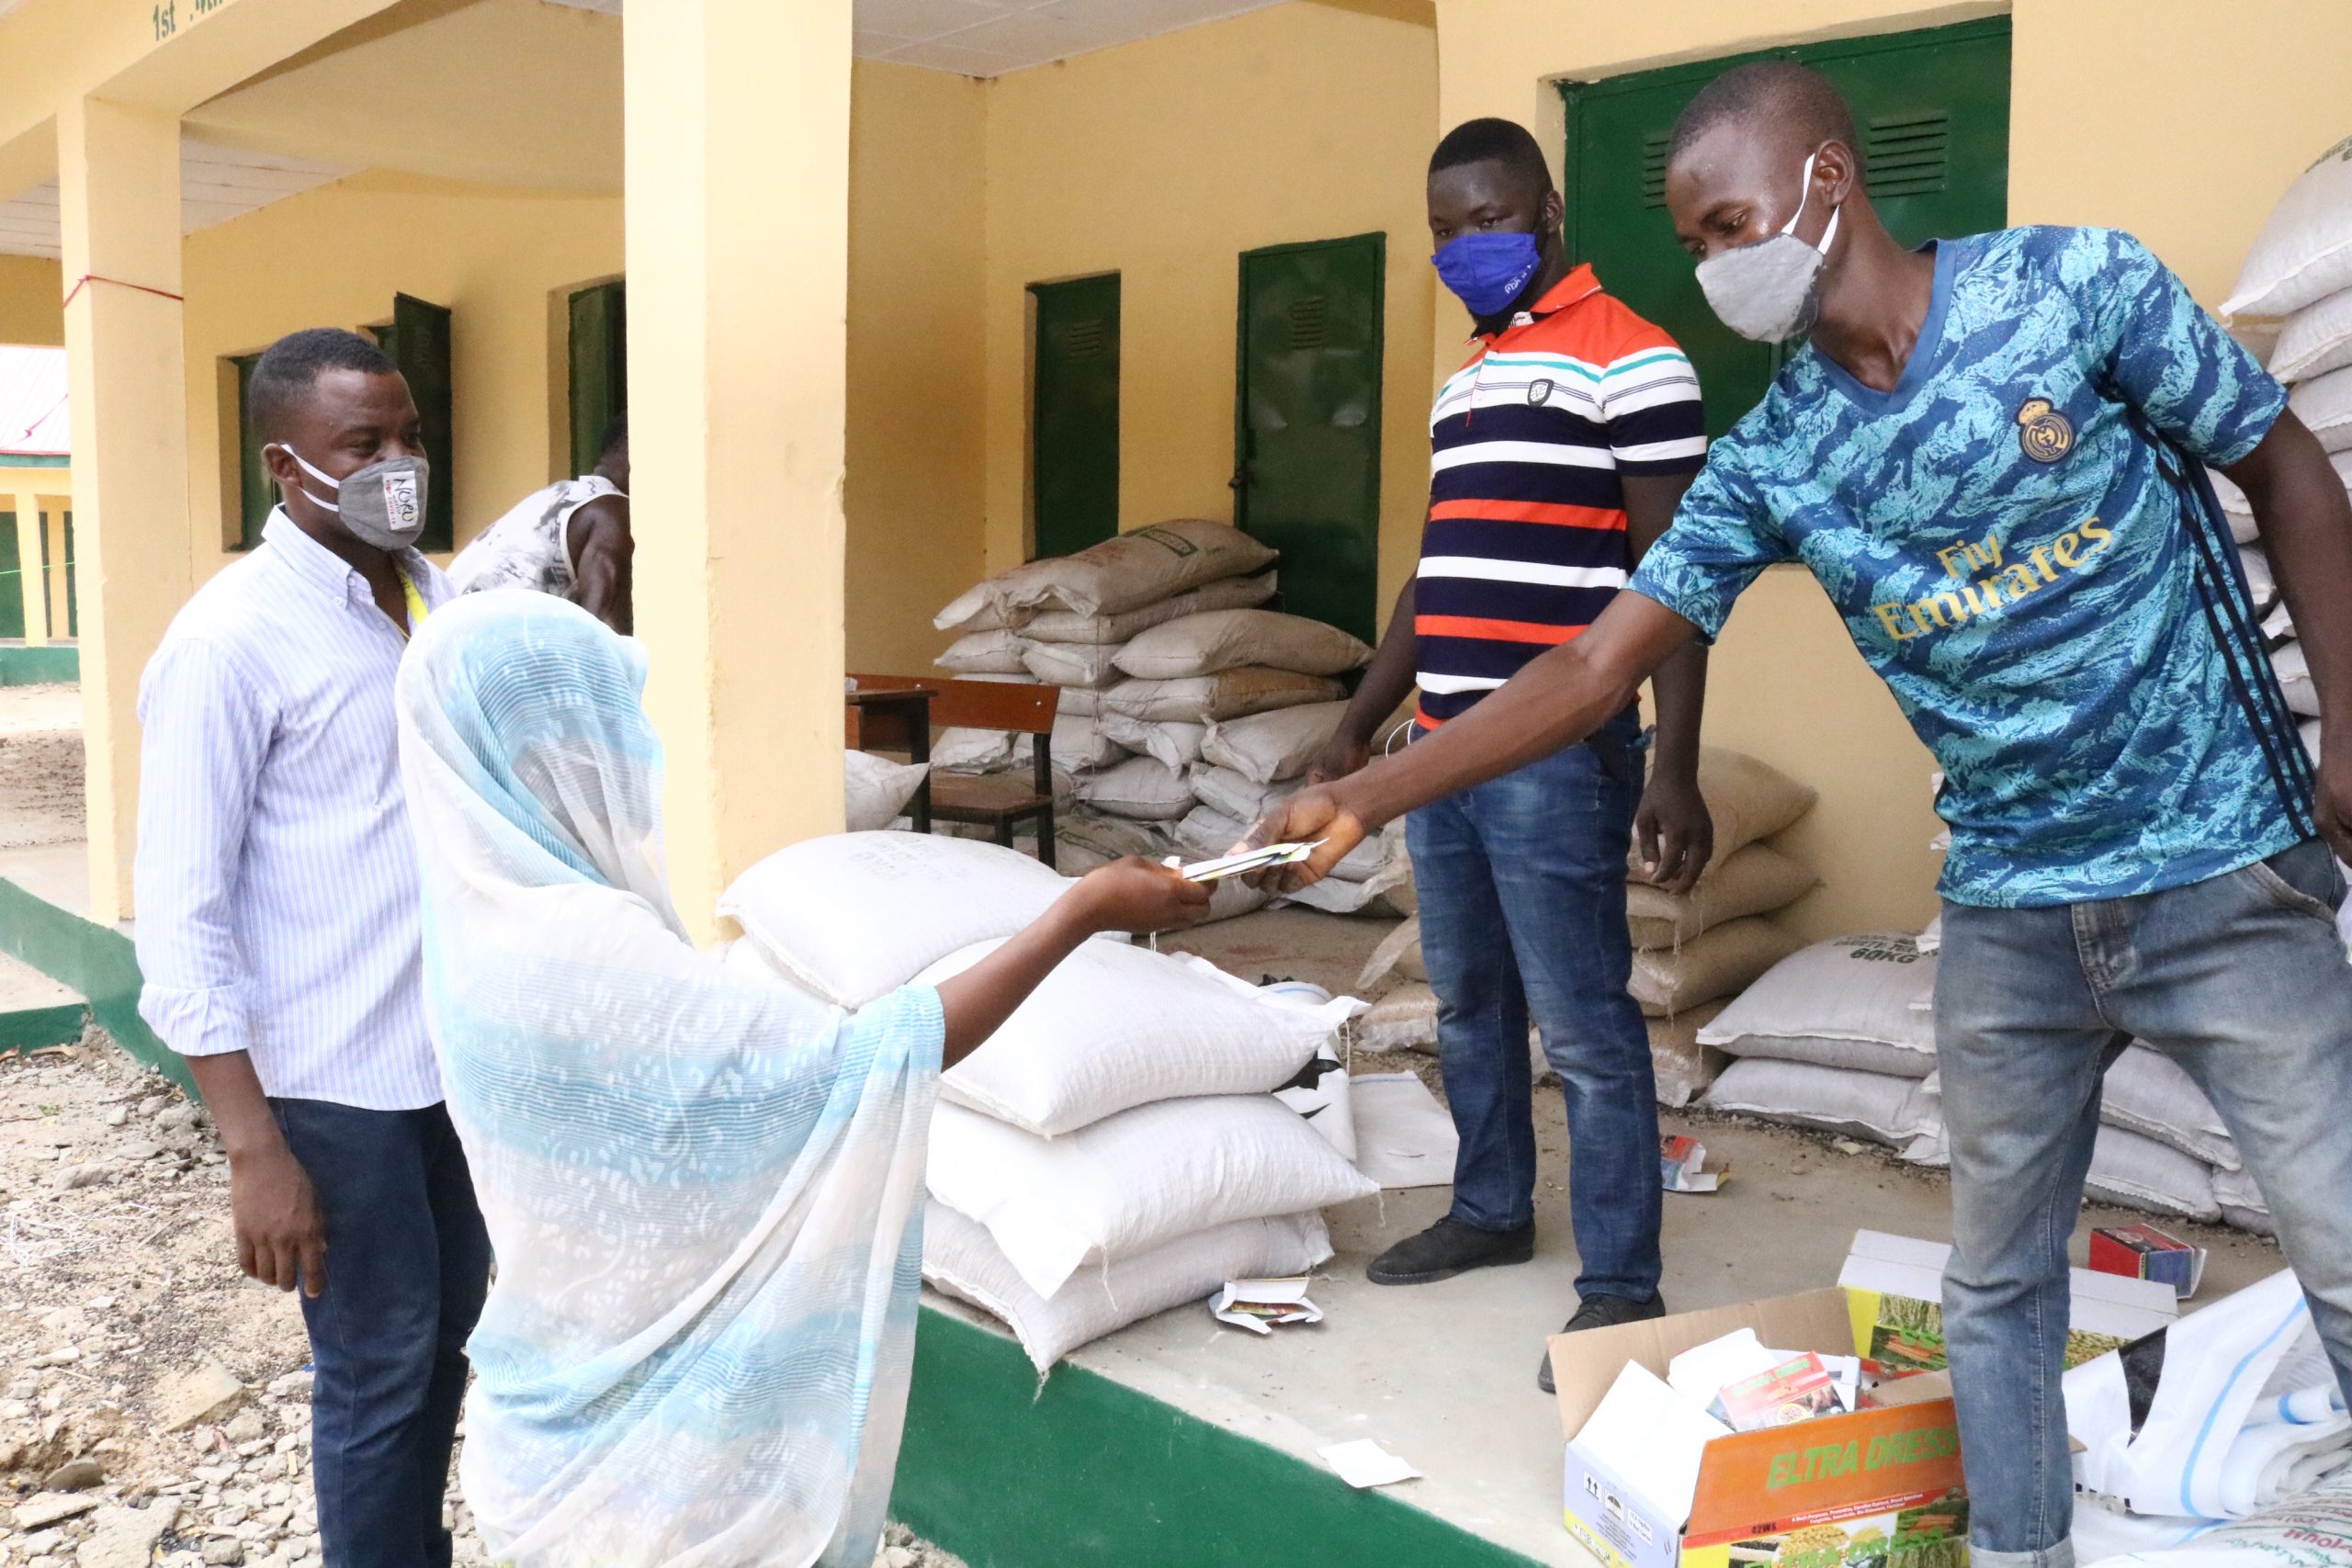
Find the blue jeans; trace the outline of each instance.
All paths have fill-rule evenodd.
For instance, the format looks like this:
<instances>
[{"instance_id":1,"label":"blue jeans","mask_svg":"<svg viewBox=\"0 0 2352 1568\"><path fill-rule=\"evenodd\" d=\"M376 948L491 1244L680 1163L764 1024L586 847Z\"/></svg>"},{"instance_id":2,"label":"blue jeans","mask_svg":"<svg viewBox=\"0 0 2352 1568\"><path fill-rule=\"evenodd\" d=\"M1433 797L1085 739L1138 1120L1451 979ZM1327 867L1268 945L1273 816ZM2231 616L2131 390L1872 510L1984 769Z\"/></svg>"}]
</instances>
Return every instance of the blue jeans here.
<instances>
[{"instance_id":1,"label":"blue jeans","mask_svg":"<svg viewBox=\"0 0 2352 1568\"><path fill-rule=\"evenodd\" d=\"M2331 852L2317 839L2217 878L2154 893L2051 908L2001 910L1945 904L1935 1019L1951 1153L1956 1249L1944 1286L1944 1313L1972 1507L1972 1555L1981 1568L2067 1568L2073 1479L2060 1382L2070 1308L2067 1254L2098 1127L2101 1071L2133 1036L2175 1056L2214 1101L2266 1199L2341 1383L2352 1388L2352 974L2333 920L2345 892Z\"/></svg>"},{"instance_id":2,"label":"blue jeans","mask_svg":"<svg viewBox=\"0 0 2352 1568\"><path fill-rule=\"evenodd\" d=\"M1531 1013L1565 1091L1570 1142L1570 1207L1580 1265L1578 1293L1647 1300L1660 1281L1661 1185L1654 1076L1644 1018L1626 989L1632 963L1625 899L1626 856L1642 780L1635 716L1628 712L1581 744L1410 814L1407 828L1419 898L1424 962L1438 1001L1442 1077L1460 1141L1451 1213L1463 1224L1499 1232L1532 1222L1536 1161L1527 1040Z\"/></svg>"},{"instance_id":3,"label":"blue jeans","mask_svg":"<svg viewBox=\"0 0 2352 1568\"><path fill-rule=\"evenodd\" d=\"M444 1107L396 1111L369 1111L320 1100L279 1099L271 1102L276 1120L313 1185L327 1235L327 1281L320 1296L300 1298L314 1359L311 1456L324 1568L448 1568L453 1540L442 1524L444 1495L469 1368L464 1348L486 1297L492 1252L459 1141Z\"/></svg>"}]
</instances>

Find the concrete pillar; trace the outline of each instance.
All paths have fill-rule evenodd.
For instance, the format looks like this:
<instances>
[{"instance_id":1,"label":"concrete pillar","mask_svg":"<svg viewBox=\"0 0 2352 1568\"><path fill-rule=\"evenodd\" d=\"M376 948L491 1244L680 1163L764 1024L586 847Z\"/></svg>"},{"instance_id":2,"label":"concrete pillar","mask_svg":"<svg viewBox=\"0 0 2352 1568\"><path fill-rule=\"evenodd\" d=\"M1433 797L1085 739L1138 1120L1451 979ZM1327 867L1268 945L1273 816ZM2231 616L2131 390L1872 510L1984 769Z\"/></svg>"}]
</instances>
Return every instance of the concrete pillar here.
<instances>
[{"instance_id":1,"label":"concrete pillar","mask_svg":"<svg viewBox=\"0 0 2352 1568\"><path fill-rule=\"evenodd\" d=\"M69 578L67 568L71 558L66 524L71 502L52 497L47 505L43 525L46 546L44 579L49 625L52 637L62 640L74 636L77 622L74 605L74 594L68 584L78 586L79 572Z\"/></svg>"},{"instance_id":2,"label":"concrete pillar","mask_svg":"<svg viewBox=\"0 0 2352 1568\"><path fill-rule=\"evenodd\" d=\"M668 845L676 906L692 930L708 934L715 898L735 873L787 841L842 828L843 524L841 499L844 441L851 6L844 2L749 6L739 0L666 0L625 10L627 248L637 629L652 659L647 704L666 747Z\"/></svg>"},{"instance_id":3,"label":"concrete pillar","mask_svg":"<svg viewBox=\"0 0 2352 1568\"><path fill-rule=\"evenodd\" d=\"M141 672L173 615L191 592L192 571L181 287L179 131L175 116L83 96L68 103L57 117L61 211L74 486L75 575L84 710L92 916L102 923L130 917L140 745L134 701ZM51 603L59 603L64 573L60 522Z\"/></svg>"},{"instance_id":4,"label":"concrete pillar","mask_svg":"<svg viewBox=\"0 0 2352 1568\"><path fill-rule=\"evenodd\" d=\"M16 585L21 600L27 646L41 646L49 642L45 574L42 569L42 538L40 503L37 495L17 494L12 503L19 562L19 575Z\"/></svg>"}]
</instances>

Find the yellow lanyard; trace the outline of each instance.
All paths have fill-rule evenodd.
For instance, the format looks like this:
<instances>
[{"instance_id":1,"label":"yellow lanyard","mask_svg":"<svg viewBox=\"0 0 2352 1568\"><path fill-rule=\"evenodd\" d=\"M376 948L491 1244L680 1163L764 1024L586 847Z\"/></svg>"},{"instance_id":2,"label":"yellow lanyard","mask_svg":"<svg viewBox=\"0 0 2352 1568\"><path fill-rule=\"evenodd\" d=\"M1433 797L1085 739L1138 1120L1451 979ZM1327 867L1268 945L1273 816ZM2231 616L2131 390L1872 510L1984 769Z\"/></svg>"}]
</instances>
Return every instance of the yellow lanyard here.
<instances>
[{"instance_id":1,"label":"yellow lanyard","mask_svg":"<svg viewBox=\"0 0 2352 1568\"><path fill-rule=\"evenodd\" d=\"M429 609L414 582L406 572L395 569L401 583L409 624L407 631L411 635L429 615Z\"/></svg>"}]
</instances>

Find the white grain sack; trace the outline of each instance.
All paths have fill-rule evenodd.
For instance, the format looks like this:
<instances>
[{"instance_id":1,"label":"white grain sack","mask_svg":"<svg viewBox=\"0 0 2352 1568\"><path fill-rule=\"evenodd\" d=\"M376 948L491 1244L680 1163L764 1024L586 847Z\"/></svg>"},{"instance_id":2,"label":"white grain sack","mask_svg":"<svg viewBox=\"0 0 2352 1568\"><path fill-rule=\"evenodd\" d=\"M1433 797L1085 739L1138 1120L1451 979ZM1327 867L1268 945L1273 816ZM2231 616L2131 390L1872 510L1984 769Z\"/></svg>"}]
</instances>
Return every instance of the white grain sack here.
<instances>
[{"instance_id":1,"label":"white grain sack","mask_svg":"<svg viewBox=\"0 0 2352 1568\"><path fill-rule=\"evenodd\" d=\"M1237 609L1207 613L1170 622L1141 634L1117 652L1117 667L1133 678L1157 680L1180 679L1249 666L1261 666L1330 677L1360 667L1370 660L1372 649L1350 634L1318 621L1263 609Z\"/></svg>"},{"instance_id":2,"label":"white grain sack","mask_svg":"<svg viewBox=\"0 0 2352 1568\"><path fill-rule=\"evenodd\" d=\"M1921 1005L1933 996L1938 960L1920 953L1910 934L1870 933L1817 942L1782 960L1742 993L1697 1036L1700 1043L1742 1057L1770 1057L1924 1079L1936 1066L1933 1013Z\"/></svg>"},{"instance_id":3,"label":"white grain sack","mask_svg":"<svg viewBox=\"0 0 2352 1568\"><path fill-rule=\"evenodd\" d=\"M1350 705L1344 702L1311 704L1214 724L1208 727L1200 753L1204 761L1230 770L1258 784L1300 777L1334 736Z\"/></svg>"},{"instance_id":4,"label":"white grain sack","mask_svg":"<svg viewBox=\"0 0 2352 1568\"><path fill-rule=\"evenodd\" d=\"M1078 777L1072 784L1076 798L1091 808L1116 816L1150 820L1175 820L1191 812L1196 800L1190 782L1147 757L1132 757L1100 771Z\"/></svg>"},{"instance_id":5,"label":"white grain sack","mask_svg":"<svg viewBox=\"0 0 2352 1568\"><path fill-rule=\"evenodd\" d=\"M1696 780L1714 826L1713 853L1726 858L1741 848L1781 831L1804 816L1817 800L1817 791L1752 756L1725 749L1702 746ZM1638 843L1628 845L1628 873L1637 878L1643 874Z\"/></svg>"},{"instance_id":6,"label":"white grain sack","mask_svg":"<svg viewBox=\"0 0 2352 1568\"><path fill-rule=\"evenodd\" d=\"M1021 627L1023 636L1035 641L1112 645L1125 644L1147 630L1168 622L1216 610L1255 607L1272 598L1277 587L1277 572L1272 570L1218 581L1161 601L1112 615L1086 615L1068 611L1049 610L1036 615Z\"/></svg>"},{"instance_id":7,"label":"white grain sack","mask_svg":"<svg viewBox=\"0 0 2352 1568\"><path fill-rule=\"evenodd\" d=\"M1731 1059L1723 1052L1699 1043L1699 1032L1724 1010L1724 1002L1703 1003L1672 1019L1645 1018L1657 1104L1677 1108L1685 1106L1712 1085Z\"/></svg>"},{"instance_id":8,"label":"white grain sack","mask_svg":"<svg viewBox=\"0 0 2352 1568\"><path fill-rule=\"evenodd\" d=\"M2267 366L2271 375L2283 382L2293 383L2352 365L2352 287L2325 296L2286 318Z\"/></svg>"},{"instance_id":9,"label":"white grain sack","mask_svg":"<svg viewBox=\"0 0 2352 1568\"><path fill-rule=\"evenodd\" d=\"M900 764L862 750L851 750L844 751L845 811L846 826L851 832L888 829L904 809L929 773L929 764Z\"/></svg>"},{"instance_id":10,"label":"white grain sack","mask_svg":"<svg viewBox=\"0 0 2352 1568\"><path fill-rule=\"evenodd\" d=\"M1377 1187L1349 1166L1308 1123L1267 1094L1177 1100L1137 1107L1062 1137L1046 1140L951 1103L939 1106L933 1117L927 1171L930 1196L986 1226L1025 1284L1048 1298L1088 1263L1130 1258L1216 1225L1320 1209L1377 1193Z\"/></svg>"},{"instance_id":11,"label":"white grain sack","mask_svg":"<svg viewBox=\"0 0 2352 1568\"><path fill-rule=\"evenodd\" d=\"M2268 1203L2249 1171L2222 1169L2212 1172L2211 1186L2215 1201L2223 1219L2233 1226L2264 1235L2275 1235L2275 1227Z\"/></svg>"},{"instance_id":12,"label":"white grain sack","mask_svg":"<svg viewBox=\"0 0 2352 1568\"><path fill-rule=\"evenodd\" d=\"M1127 759L1130 753L1104 732L1097 719L1080 716L1062 716L1056 717L1050 739L1050 757L1054 767L1073 773L1107 767Z\"/></svg>"},{"instance_id":13,"label":"white grain sack","mask_svg":"<svg viewBox=\"0 0 2352 1568\"><path fill-rule=\"evenodd\" d=\"M1748 917L1717 925L1675 951L1663 950L1634 953L1630 990L1647 1016L1674 1016L1691 1007L1738 993L1802 944L1762 918Z\"/></svg>"},{"instance_id":14,"label":"white grain sack","mask_svg":"<svg viewBox=\"0 0 2352 1568\"><path fill-rule=\"evenodd\" d=\"M1115 682L1123 678L1112 661L1117 647L1080 644L1026 643L1021 659L1027 671L1044 682L1060 687L1100 688Z\"/></svg>"},{"instance_id":15,"label":"white grain sack","mask_svg":"<svg viewBox=\"0 0 2352 1568\"><path fill-rule=\"evenodd\" d=\"M1173 845L1162 824L1130 819L1070 813L1057 817L1057 839L1062 846L1085 851L1105 861L1132 856L1151 859L1164 858Z\"/></svg>"},{"instance_id":16,"label":"white grain sack","mask_svg":"<svg viewBox=\"0 0 2352 1568\"><path fill-rule=\"evenodd\" d=\"M936 666L960 674L1025 673L1023 653L1029 647L1025 639L1012 630L978 632L960 637L933 661Z\"/></svg>"},{"instance_id":17,"label":"white grain sack","mask_svg":"<svg viewBox=\"0 0 2352 1568\"><path fill-rule=\"evenodd\" d=\"M1699 1102L1710 1110L1747 1114L1898 1146L1941 1128L1937 1098L1917 1080L1868 1072L1820 1066L1806 1063L1758 1057L1735 1061L1719 1076Z\"/></svg>"},{"instance_id":18,"label":"white grain sack","mask_svg":"<svg viewBox=\"0 0 2352 1568\"><path fill-rule=\"evenodd\" d=\"M1229 769L1215 766L1195 766L1190 775L1193 791L1199 800L1225 816L1249 823L1259 821L1270 804L1290 795L1301 786L1295 778L1270 784L1256 783Z\"/></svg>"},{"instance_id":19,"label":"white grain sack","mask_svg":"<svg viewBox=\"0 0 2352 1568\"><path fill-rule=\"evenodd\" d=\"M2320 716L2321 705L2319 695L2310 671L2306 654L2298 642L2290 642L2279 649L2272 657L2272 666L2290 709L2299 716L2314 718Z\"/></svg>"},{"instance_id":20,"label":"white grain sack","mask_svg":"<svg viewBox=\"0 0 2352 1568\"><path fill-rule=\"evenodd\" d=\"M1154 723L1114 712L1100 716L1101 732L1127 751L1149 757L1178 773L1201 759L1207 726L1180 721Z\"/></svg>"},{"instance_id":21,"label":"white grain sack","mask_svg":"<svg viewBox=\"0 0 2352 1568\"><path fill-rule=\"evenodd\" d=\"M1211 805L1202 804L1184 816L1173 828L1174 841L1191 859L1206 860L1223 857L1249 833L1250 823L1226 815Z\"/></svg>"},{"instance_id":22,"label":"white grain sack","mask_svg":"<svg viewBox=\"0 0 2352 1568\"><path fill-rule=\"evenodd\" d=\"M2109 1124L2099 1127L2086 1188L2089 1195L2133 1207L2199 1220L2212 1220L2221 1217L2210 1171L2197 1160L2154 1140Z\"/></svg>"},{"instance_id":23,"label":"white grain sack","mask_svg":"<svg viewBox=\"0 0 2352 1568\"><path fill-rule=\"evenodd\" d=\"M1381 998L1354 1022L1357 1046L1369 1053L1410 1049L1433 1052L1437 1049L1437 1016L1439 1004L1432 989L1423 981L1402 986Z\"/></svg>"},{"instance_id":24,"label":"white grain sack","mask_svg":"<svg viewBox=\"0 0 2352 1568\"><path fill-rule=\"evenodd\" d=\"M1004 731L960 727L945 728L932 741L931 766L938 772L977 774L1000 771L1017 765L1027 766L1032 759L1032 737Z\"/></svg>"},{"instance_id":25,"label":"white grain sack","mask_svg":"<svg viewBox=\"0 0 2352 1568\"><path fill-rule=\"evenodd\" d=\"M934 1200L927 1205L923 1234L923 1278L942 1292L978 1307L1007 1325L1041 1374L1068 1353L1149 1315L1210 1299L1227 1280L1288 1277L1306 1273L1332 1257L1328 1230L1319 1213L1311 1213L1236 1222L1174 1239L1159 1247L1079 1274L1049 1296L1040 1296L1024 1282L985 1228Z\"/></svg>"},{"instance_id":26,"label":"white grain sack","mask_svg":"<svg viewBox=\"0 0 2352 1568\"><path fill-rule=\"evenodd\" d=\"M1688 895L1674 895L1644 881L1630 881L1627 889L1628 925L1635 948L1670 948L1729 919L1772 912L1787 906L1819 884L1819 878L1800 862L1767 845L1753 843L1713 859L1694 889Z\"/></svg>"},{"instance_id":27,"label":"white grain sack","mask_svg":"<svg viewBox=\"0 0 2352 1568\"><path fill-rule=\"evenodd\" d=\"M2209 1166L2236 1169L2243 1162L2227 1127L2213 1106L2185 1068L2167 1055L2135 1042L2108 1068L2103 1080L2100 1115L2102 1122L2163 1143Z\"/></svg>"},{"instance_id":28,"label":"white grain sack","mask_svg":"<svg viewBox=\"0 0 2352 1568\"><path fill-rule=\"evenodd\" d=\"M2284 194L2251 246L2233 292L2221 308L2224 315L2288 316L2329 295L2352 287L2352 137L2328 149Z\"/></svg>"},{"instance_id":29,"label":"white grain sack","mask_svg":"<svg viewBox=\"0 0 2352 1568\"><path fill-rule=\"evenodd\" d=\"M2214 490L2234 541L2243 546L2253 542L2259 535L2250 501L2243 491L2219 470L2209 469L2206 474Z\"/></svg>"},{"instance_id":30,"label":"white grain sack","mask_svg":"<svg viewBox=\"0 0 2352 1568\"><path fill-rule=\"evenodd\" d=\"M1271 1093L1293 1077L1362 1005L1342 998L1313 1010L1278 1005L1203 960L1175 956L1121 942L1088 942L1055 969L980 1047L941 1076L942 1095L949 1100L1045 1137L1068 1134L1138 1105L1190 1096ZM924 970L914 984L933 987L970 968L1002 944L995 940L962 950Z\"/></svg>"},{"instance_id":31,"label":"white grain sack","mask_svg":"<svg viewBox=\"0 0 2352 1568\"><path fill-rule=\"evenodd\" d=\"M1146 720L1200 722L1230 719L1276 709L1336 700L1344 690L1337 681L1288 671L1250 667L1227 671L1213 675L1170 681L1128 680L1100 693L1101 707Z\"/></svg>"},{"instance_id":32,"label":"white grain sack","mask_svg":"<svg viewBox=\"0 0 2352 1568\"><path fill-rule=\"evenodd\" d=\"M1416 910L1410 861L1402 852L1391 856L1368 876L1351 879L1335 873L1322 881L1282 895L1284 901L1328 913L1378 918L1392 918L1410 914Z\"/></svg>"},{"instance_id":33,"label":"white grain sack","mask_svg":"<svg viewBox=\"0 0 2352 1568\"><path fill-rule=\"evenodd\" d=\"M2330 454L2352 449L2352 367L2330 372L2295 386L2290 392L2289 405Z\"/></svg>"}]
</instances>

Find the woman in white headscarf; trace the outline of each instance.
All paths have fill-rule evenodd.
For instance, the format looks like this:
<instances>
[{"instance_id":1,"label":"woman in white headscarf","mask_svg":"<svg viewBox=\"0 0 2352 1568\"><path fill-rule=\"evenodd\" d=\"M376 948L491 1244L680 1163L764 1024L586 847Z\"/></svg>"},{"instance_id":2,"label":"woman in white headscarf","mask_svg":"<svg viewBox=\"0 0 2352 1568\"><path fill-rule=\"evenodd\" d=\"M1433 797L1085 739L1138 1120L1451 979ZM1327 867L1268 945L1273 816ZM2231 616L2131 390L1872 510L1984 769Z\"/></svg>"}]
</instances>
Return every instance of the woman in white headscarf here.
<instances>
[{"instance_id":1,"label":"woman in white headscarf","mask_svg":"<svg viewBox=\"0 0 2352 1568\"><path fill-rule=\"evenodd\" d=\"M642 651L573 605L540 595L485 594L437 610L416 635L397 682L403 771L424 870L427 1006L449 1099L496 1251L498 1277L469 1348L476 1370L461 1480L493 1560L523 1568L868 1564L876 1548L903 1421L919 1278L923 1147L939 1071L983 1041L1061 958L1094 931L1185 925L1205 909L1206 891L1142 861L1109 865L1076 885L1043 920L938 990L909 987L850 1015L781 986L753 983L692 946L669 900L660 829L661 750L641 708Z\"/></svg>"}]
</instances>

